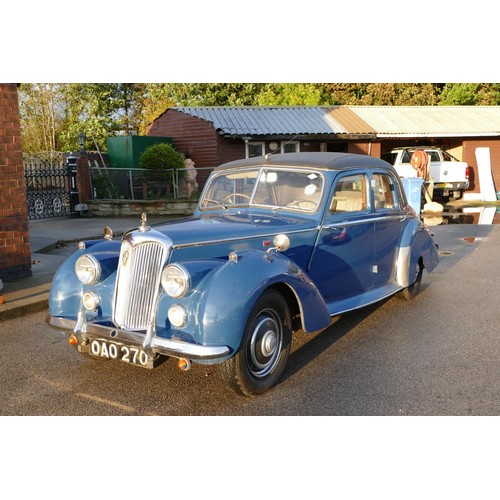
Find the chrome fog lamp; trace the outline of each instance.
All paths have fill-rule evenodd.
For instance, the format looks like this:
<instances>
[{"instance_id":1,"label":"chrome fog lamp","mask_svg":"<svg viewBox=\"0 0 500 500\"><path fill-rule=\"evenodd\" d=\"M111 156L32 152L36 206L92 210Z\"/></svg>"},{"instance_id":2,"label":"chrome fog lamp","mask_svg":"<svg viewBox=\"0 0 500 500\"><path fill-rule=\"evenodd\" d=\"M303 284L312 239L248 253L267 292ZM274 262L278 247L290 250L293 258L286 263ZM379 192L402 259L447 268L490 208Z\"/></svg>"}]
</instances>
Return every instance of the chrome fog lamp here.
<instances>
[{"instance_id":1,"label":"chrome fog lamp","mask_svg":"<svg viewBox=\"0 0 500 500\"><path fill-rule=\"evenodd\" d=\"M164 290L170 297L179 298L187 294L190 288L190 275L186 269L179 265L171 264L166 267L162 273L161 279L161 283Z\"/></svg>"},{"instance_id":2,"label":"chrome fog lamp","mask_svg":"<svg viewBox=\"0 0 500 500\"><path fill-rule=\"evenodd\" d=\"M171 324L175 327L179 328L184 327L187 323L187 312L183 306L177 304L170 307L168 311L168 318Z\"/></svg>"},{"instance_id":3,"label":"chrome fog lamp","mask_svg":"<svg viewBox=\"0 0 500 500\"><path fill-rule=\"evenodd\" d=\"M84 294L82 298L83 306L89 311L96 311L100 304L100 298L98 294L93 291L89 291L85 293Z\"/></svg>"},{"instance_id":4,"label":"chrome fog lamp","mask_svg":"<svg viewBox=\"0 0 500 500\"><path fill-rule=\"evenodd\" d=\"M75 264L75 272L78 278L83 284L88 285L92 285L98 282L101 276L101 267L99 261L91 255L87 254L78 258Z\"/></svg>"}]
</instances>

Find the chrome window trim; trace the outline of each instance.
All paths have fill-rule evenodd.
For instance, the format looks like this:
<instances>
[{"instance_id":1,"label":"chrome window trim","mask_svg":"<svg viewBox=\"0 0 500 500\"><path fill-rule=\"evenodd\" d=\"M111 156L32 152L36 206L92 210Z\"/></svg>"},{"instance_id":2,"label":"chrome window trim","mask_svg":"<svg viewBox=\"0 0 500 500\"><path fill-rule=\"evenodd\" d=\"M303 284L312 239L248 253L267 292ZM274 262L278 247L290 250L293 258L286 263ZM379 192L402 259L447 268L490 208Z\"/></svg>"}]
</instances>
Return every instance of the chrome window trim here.
<instances>
[{"instance_id":1,"label":"chrome window trim","mask_svg":"<svg viewBox=\"0 0 500 500\"><path fill-rule=\"evenodd\" d=\"M263 208L274 210L278 209L301 214L316 214L322 206L327 184L327 180L323 172L328 170L326 169L306 167L302 168L292 167L288 167L285 165L258 165L246 168L235 168L221 171L214 174L214 179L222 175L226 175L232 173L236 173L256 171L258 172L255 185L252 190L251 196L248 204L231 205L227 207L229 209L241 206ZM322 179L322 185L318 203L314 211L310 211L279 205L278 206L253 203L252 204L263 170L281 170L289 172L312 173L317 174ZM199 201L198 207L201 212L220 210L220 206L202 207L202 202L204 198L205 189L208 189L209 183L203 191Z\"/></svg>"},{"instance_id":2,"label":"chrome window trim","mask_svg":"<svg viewBox=\"0 0 500 500\"><path fill-rule=\"evenodd\" d=\"M379 216L367 218L363 218L358 220L340 220L337 222L332 222L321 226L321 229L331 229L353 225L363 224L364 223L377 222L386 220L390 220L394 219L403 220L403 214L401 213L397 215Z\"/></svg>"},{"instance_id":3,"label":"chrome window trim","mask_svg":"<svg viewBox=\"0 0 500 500\"><path fill-rule=\"evenodd\" d=\"M405 198L402 195L402 191L403 189L401 183L394 175L392 171L386 170L377 169L371 172L370 179L373 179L375 175L385 175L389 177L395 189L393 190L395 206L391 208L374 208L375 212L390 211L401 211L405 206L404 202ZM373 189L370 190L373 192Z\"/></svg>"},{"instance_id":4,"label":"chrome window trim","mask_svg":"<svg viewBox=\"0 0 500 500\"><path fill-rule=\"evenodd\" d=\"M331 217L338 216L357 216L371 213L373 208L372 203L372 189L370 185L371 179L368 171L361 167L355 169L352 171L344 171L335 177L328 205L328 211ZM365 177L365 188L366 208L361 210L349 211L338 211L332 210L332 206L339 183L346 177L353 177L356 176L360 176Z\"/></svg>"}]
</instances>

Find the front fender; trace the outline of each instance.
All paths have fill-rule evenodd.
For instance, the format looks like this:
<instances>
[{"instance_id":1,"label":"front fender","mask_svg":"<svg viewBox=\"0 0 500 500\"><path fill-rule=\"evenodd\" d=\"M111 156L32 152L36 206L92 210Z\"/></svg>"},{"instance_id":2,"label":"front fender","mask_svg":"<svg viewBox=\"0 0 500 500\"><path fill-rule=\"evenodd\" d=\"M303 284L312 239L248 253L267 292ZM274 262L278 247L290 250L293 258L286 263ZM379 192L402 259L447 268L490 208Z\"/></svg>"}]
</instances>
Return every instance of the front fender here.
<instances>
[{"instance_id":1,"label":"front fender","mask_svg":"<svg viewBox=\"0 0 500 500\"><path fill-rule=\"evenodd\" d=\"M111 297L114 285L117 262L119 257L120 242L101 240L92 243L92 245L86 245L86 249L80 249L66 259L56 272L53 279L49 295L49 311L52 316L56 316L76 319L81 306L81 301L83 292L88 289L97 289L103 298L106 294ZM92 287L86 287L79 280L75 272L75 264L77 259L86 253L94 255L101 264L102 268L102 282ZM108 300L103 300L103 304L110 305L112 300L109 297ZM105 312L110 316L110 311Z\"/></svg>"},{"instance_id":2,"label":"front fender","mask_svg":"<svg viewBox=\"0 0 500 500\"><path fill-rule=\"evenodd\" d=\"M432 272L439 262L437 250L431 234L427 227L423 223L417 219L412 219L407 225L404 230L401 237L398 251L396 277L397 283L403 287L407 287L412 284L410 278L413 274L413 270L415 269L420 258L422 258L423 264L427 272Z\"/></svg>"},{"instance_id":3,"label":"front fender","mask_svg":"<svg viewBox=\"0 0 500 500\"><path fill-rule=\"evenodd\" d=\"M230 260L210 273L209 279L205 280L198 291L197 314L200 339L201 343L228 345L234 352L239 349L245 325L252 308L265 289L277 284L284 284L292 290L299 304L304 329L309 332L321 329L329 325L331 320L327 307L317 288L303 271L282 254L264 252L257 249L240 253L236 262Z\"/></svg>"}]
</instances>

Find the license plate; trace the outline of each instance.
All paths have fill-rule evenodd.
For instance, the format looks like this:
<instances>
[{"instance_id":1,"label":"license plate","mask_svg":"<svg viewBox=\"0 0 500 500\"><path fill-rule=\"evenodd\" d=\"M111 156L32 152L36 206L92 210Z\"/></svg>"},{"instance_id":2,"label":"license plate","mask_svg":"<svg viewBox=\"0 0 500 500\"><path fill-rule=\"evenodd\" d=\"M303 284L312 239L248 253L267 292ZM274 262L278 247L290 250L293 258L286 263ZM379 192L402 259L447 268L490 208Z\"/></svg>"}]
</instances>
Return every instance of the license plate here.
<instances>
[{"instance_id":1,"label":"license plate","mask_svg":"<svg viewBox=\"0 0 500 500\"><path fill-rule=\"evenodd\" d=\"M89 353L93 356L109 359L118 360L127 363L147 368L153 368L153 358L140 348L135 347L99 339L90 340Z\"/></svg>"}]
</instances>

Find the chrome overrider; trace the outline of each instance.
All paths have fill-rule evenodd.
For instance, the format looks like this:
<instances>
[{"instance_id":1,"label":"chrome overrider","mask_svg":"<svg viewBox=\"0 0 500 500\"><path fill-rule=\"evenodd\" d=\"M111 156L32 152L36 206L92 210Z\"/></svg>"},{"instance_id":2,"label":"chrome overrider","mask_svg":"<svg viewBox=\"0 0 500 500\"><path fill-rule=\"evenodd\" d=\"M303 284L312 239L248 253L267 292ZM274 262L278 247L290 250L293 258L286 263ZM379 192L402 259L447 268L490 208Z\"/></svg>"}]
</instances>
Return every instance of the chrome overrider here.
<instances>
[{"instance_id":1,"label":"chrome overrider","mask_svg":"<svg viewBox=\"0 0 500 500\"><path fill-rule=\"evenodd\" d=\"M51 316L47 316L47 323L54 328L74 334L78 341L80 348L87 345L93 338L106 339L115 342L140 348L149 354L155 354L192 359L208 360L221 358L230 354L230 349L226 346L207 346L189 343L177 340L168 339L157 336L152 325L148 329L146 334L139 332L129 331L85 321L85 312L80 311L77 320Z\"/></svg>"}]
</instances>

